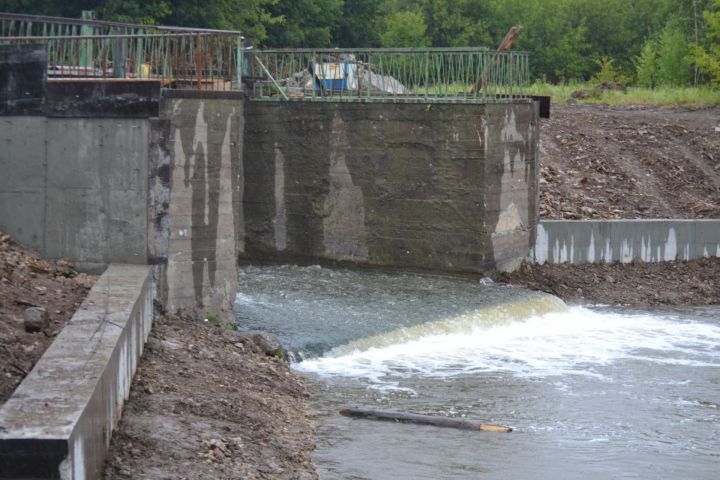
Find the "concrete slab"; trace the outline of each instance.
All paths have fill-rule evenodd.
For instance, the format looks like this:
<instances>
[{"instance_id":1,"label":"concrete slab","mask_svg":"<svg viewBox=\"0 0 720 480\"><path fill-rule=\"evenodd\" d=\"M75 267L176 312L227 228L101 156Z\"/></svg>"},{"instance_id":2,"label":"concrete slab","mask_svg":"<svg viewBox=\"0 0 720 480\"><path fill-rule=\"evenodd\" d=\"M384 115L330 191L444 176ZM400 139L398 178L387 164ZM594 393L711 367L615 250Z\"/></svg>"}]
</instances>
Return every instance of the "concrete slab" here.
<instances>
[{"instance_id":1,"label":"concrete slab","mask_svg":"<svg viewBox=\"0 0 720 480\"><path fill-rule=\"evenodd\" d=\"M119 419L122 407L128 396L132 378L152 323L153 291L149 266L113 264L101 276L77 312L8 401L0 409L0 479L27 479L42 478L87 479L100 478L112 431Z\"/></svg>"}]
</instances>

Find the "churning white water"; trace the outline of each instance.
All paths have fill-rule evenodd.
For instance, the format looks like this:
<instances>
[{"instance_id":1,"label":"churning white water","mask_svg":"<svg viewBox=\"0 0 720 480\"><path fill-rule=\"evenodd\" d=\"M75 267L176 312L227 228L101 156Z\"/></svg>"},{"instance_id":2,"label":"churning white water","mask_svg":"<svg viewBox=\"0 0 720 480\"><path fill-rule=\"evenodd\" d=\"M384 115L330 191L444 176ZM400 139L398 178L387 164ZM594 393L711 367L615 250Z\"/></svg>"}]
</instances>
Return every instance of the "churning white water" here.
<instances>
[{"instance_id":1,"label":"churning white water","mask_svg":"<svg viewBox=\"0 0 720 480\"><path fill-rule=\"evenodd\" d=\"M488 478L493 479L573 479L580 478L717 479L720 471L720 308L707 308L643 311L614 308L568 306L553 296L510 287L419 275L302 267L246 267L240 277L241 289L236 304L239 327L269 330L279 335L295 357L294 369L307 375L319 434L316 461L324 479L394 479ZM352 405L469 418L513 426L511 434L491 434L353 420L338 416L337 411Z\"/></svg>"},{"instance_id":2,"label":"churning white water","mask_svg":"<svg viewBox=\"0 0 720 480\"><path fill-rule=\"evenodd\" d=\"M354 342L335 348L322 357L303 361L296 366L298 370L326 376L343 376L364 379L381 386L384 378L396 379L418 375L443 378L456 375L495 372L525 377L541 377L571 375L583 375L604 378L599 367L622 361L644 361L658 366L675 365L702 367L720 367L720 326L681 318L675 315L662 315L642 313L628 314L615 311L598 311L576 306L544 314L525 317L521 315L500 325L467 325L466 321L460 321L456 327L437 334L432 327L409 332L396 332ZM387 340L400 338L397 343Z\"/></svg>"}]
</instances>

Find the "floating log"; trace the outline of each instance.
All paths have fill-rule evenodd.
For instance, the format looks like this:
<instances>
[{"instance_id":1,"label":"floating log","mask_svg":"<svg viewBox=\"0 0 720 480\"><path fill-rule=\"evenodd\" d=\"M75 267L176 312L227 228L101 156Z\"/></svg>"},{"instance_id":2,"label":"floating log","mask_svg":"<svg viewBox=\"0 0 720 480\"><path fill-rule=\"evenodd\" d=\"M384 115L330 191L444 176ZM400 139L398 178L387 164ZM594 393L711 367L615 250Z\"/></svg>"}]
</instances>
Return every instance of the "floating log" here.
<instances>
[{"instance_id":1,"label":"floating log","mask_svg":"<svg viewBox=\"0 0 720 480\"><path fill-rule=\"evenodd\" d=\"M501 425L489 424L473 421L447 417L433 416L382 410L355 408L348 408L340 411L341 415L349 417L386 421L392 421L404 423L410 423L468 430L496 432L506 433L513 431L510 427Z\"/></svg>"}]
</instances>

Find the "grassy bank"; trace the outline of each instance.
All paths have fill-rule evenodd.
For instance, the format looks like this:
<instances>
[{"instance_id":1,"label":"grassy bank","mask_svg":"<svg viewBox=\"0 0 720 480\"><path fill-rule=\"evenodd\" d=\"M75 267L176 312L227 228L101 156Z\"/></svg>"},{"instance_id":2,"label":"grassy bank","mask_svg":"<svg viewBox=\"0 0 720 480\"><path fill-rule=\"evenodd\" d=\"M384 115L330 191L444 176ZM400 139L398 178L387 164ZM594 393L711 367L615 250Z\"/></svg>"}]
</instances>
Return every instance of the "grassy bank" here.
<instances>
[{"instance_id":1,"label":"grassy bank","mask_svg":"<svg viewBox=\"0 0 720 480\"><path fill-rule=\"evenodd\" d=\"M600 91L594 88L594 85L587 83L581 83L561 85L553 85L545 83L535 83L526 90L531 95L551 95L553 103L558 104L576 103L581 104L634 105L661 106L679 106L696 107L720 105L720 91L706 87L691 87L673 88L665 87L654 89L628 87L627 92L615 91ZM572 93L579 90L585 90L591 95L587 98L575 100L571 97Z\"/></svg>"}]
</instances>

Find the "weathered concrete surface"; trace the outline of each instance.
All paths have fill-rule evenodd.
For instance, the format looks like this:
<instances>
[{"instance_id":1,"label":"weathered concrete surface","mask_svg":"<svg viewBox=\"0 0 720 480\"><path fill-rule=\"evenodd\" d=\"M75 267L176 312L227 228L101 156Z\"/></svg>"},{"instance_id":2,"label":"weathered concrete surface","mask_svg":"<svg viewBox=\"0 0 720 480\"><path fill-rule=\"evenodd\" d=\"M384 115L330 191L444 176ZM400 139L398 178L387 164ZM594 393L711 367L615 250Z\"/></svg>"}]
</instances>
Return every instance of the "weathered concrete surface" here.
<instances>
[{"instance_id":1,"label":"weathered concrete surface","mask_svg":"<svg viewBox=\"0 0 720 480\"><path fill-rule=\"evenodd\" d=\"M11 397L0 409L0 479L33 479L40 478L85 479L100 478L111 434L119 419L123 403L127 399L132 378L152 323L153 293L148 266L111 265L99 279L80 308Z\"/></svg>"},{"instance_id":2,"label":"weathered concrete surface","mask_svg":"<svg viewBox=\"0 0 720 480\"><path fill-rule=\"evenodd\" d=\"M0 45L0 115L24 115L43 114L45 101L47 73L47 51L45 45Z\"/></svg>"},{"instance_id":3,"label":"weathered concrete surface","mask_svg":"<svg viewBox=\"0 0 720 480\"><path fill-rule=\"evenodd\" d=\"M240 249L241 259L316 260L348 261L360 264L444 271L480 271L490 268L511 268L524 258L534 236L536 211L537 109L532 103L485 105L438 104L286 103L248 102L246 109L243 212L244 216L245 250Z\"/></svg>"},{"instance_id":4,"label":"weathered concrete surface","mask_svg":"<svg viewBox=\"0 0 720 480\"><path fill-rule=\"evenodd\" d=\"M0 176L0 229L11 234L20 243L48 258L66 258L85 270L100 270L112 262L155 265L153 271L159 299L171 308L199 306L208 313L230 316L235 291L237 253L242 247L242 149L244 96L192 92L168 93L160 118L105 118L91 100L111 90L116 93L129 86L140 88L135 96L148 97L147 86L136 82L125 85L99 85L70 82L64 85L64 94L53 101L54 105L65 105L55 114L71 117L86 113L87 118L64 118L40 116L0 116L0 165L5 174ZM110 96L107 101L119 109L118 98Z\"/></svg>"},{"instance_id":5,"label":"weathered concrete surface","mask_svg":"<svg viewBox=\"0 0 720 480\"><path fill-rule=\"evenodd\" d=\"M616 262L629 263L636 259L648 262L687 260L706 257L720 257L720 220L660 220L591 220L575 221L545 220L538 224L536 244L531 251L529 259L537 263L605 263Z\"/></svg>"},{"instance_id":6,"label":"weathered concrete surface","mask_svg":"<svg viewBox=\"0 0 720 480\"><path fill-rule=\"evenodd\" d=\"M81 118L87 117L120 118L144 118L158 116L161 91L161 82L150 80L137 80L129 81L81 79L77 80L48 80L47 75L48 60L46 46L36 44L32 45L0 45L0 115L38 115L54 117Z\"/></svg>"},{"instance_id":7,"label":"weathered concrete surface","mask_svg":"<svg viewBox=\"0 0 720 480\"><path fill-rule=\"evenodd\" d=\"M24 116L0 117L0 196L0 229L11 234L19 242L32 250L43 253L45 241L45 209L47 201L46 187L47 159L47 122L44 117Z\"/></svg>"},{"instance_id":8,"label":"weathered concrete surface","mask_svg":"<svg viewBox=\"0 0 720 480\"><path fill-rule=\"evenodd\" d=\"M131 82L115 81L52 81L47 82L47 91L44 111L47 116L56 117L79 118L91 117L114 118L146 118L158 116L161 91L159 82L149 80L145 81L135 80Z\"/></svg>"},{"instance_id":9,"label":"weathered concrete surface","mask_svg":"<svg viewBox=\"0 0 720 480\"><path fill-rule=\"evenodd\" d=\"M47 93L45 111L57 116L0 116L0 164L6 174L0 178L0 228L45 257L70 259L81 269L97 270L112 262L152 264L158 297L169 309L198 306L205 313L230 317L236 286L236 259L338 261L370 265L440 271L480 271L490 268L510 269L523 259L535 234L537 185L536 181L538 110L531 102L487 105L275 102L246 102L242 94L166 90L158 104L158 118L127 118L154 114L154 85L130 82L126 84L68 82Z\"/></svg>"},{"instance_id":10,"label":"weathered concrete surface","mask_svg":"<svg viewBox=\"0 0 720 480\"><path fill-rule=\"evenodd\" d=\"M0 116L0 167L3 173L0 177L0 228L14 236L18 242L50 259L66 258L74 261L80 269L101 270L109 263L115 262L144 264L147 259L147 222L149 121L139 119L60 119L31 116Z\"/></svg>"},{"instance_id":11,"label":"weathered concrete surface","mask_svg":"<svg viewBox=\"0 0 720 480\"><path fill-rule=\"evenodd\" d=\"M168 122L163 128L168 139L158 169L160 195L167 195L167 209L160 208L154 222L161 227L155 236L154 256L167 258L163 286L167 308L172 310L182 307L198 307L206 313L232 319L232 302L237 289L237 257L243 246L241 201L243 181L242 177L243 127L244 98L239 96L234 99L218 98L206 94L203 98L164 98L161 107L161 119ZM162 187L167 177L168 190Z\"/></svg>"},{"instance_id":12,"label":"weathered concrete surface","mask_svg":"<svg viewBox=\"0 0 720 480\"><path fill-rule=\"evenodd\" d=\"M170 229L170 219L169 215L172 163L172 155L170 149L170 121L166 119L150 119L150 131L148 169L148 262L153 266L153 280L156 287L156 296L162 305L166 305L168 289L167 275Z\"/></svg>"}]
</instances>

